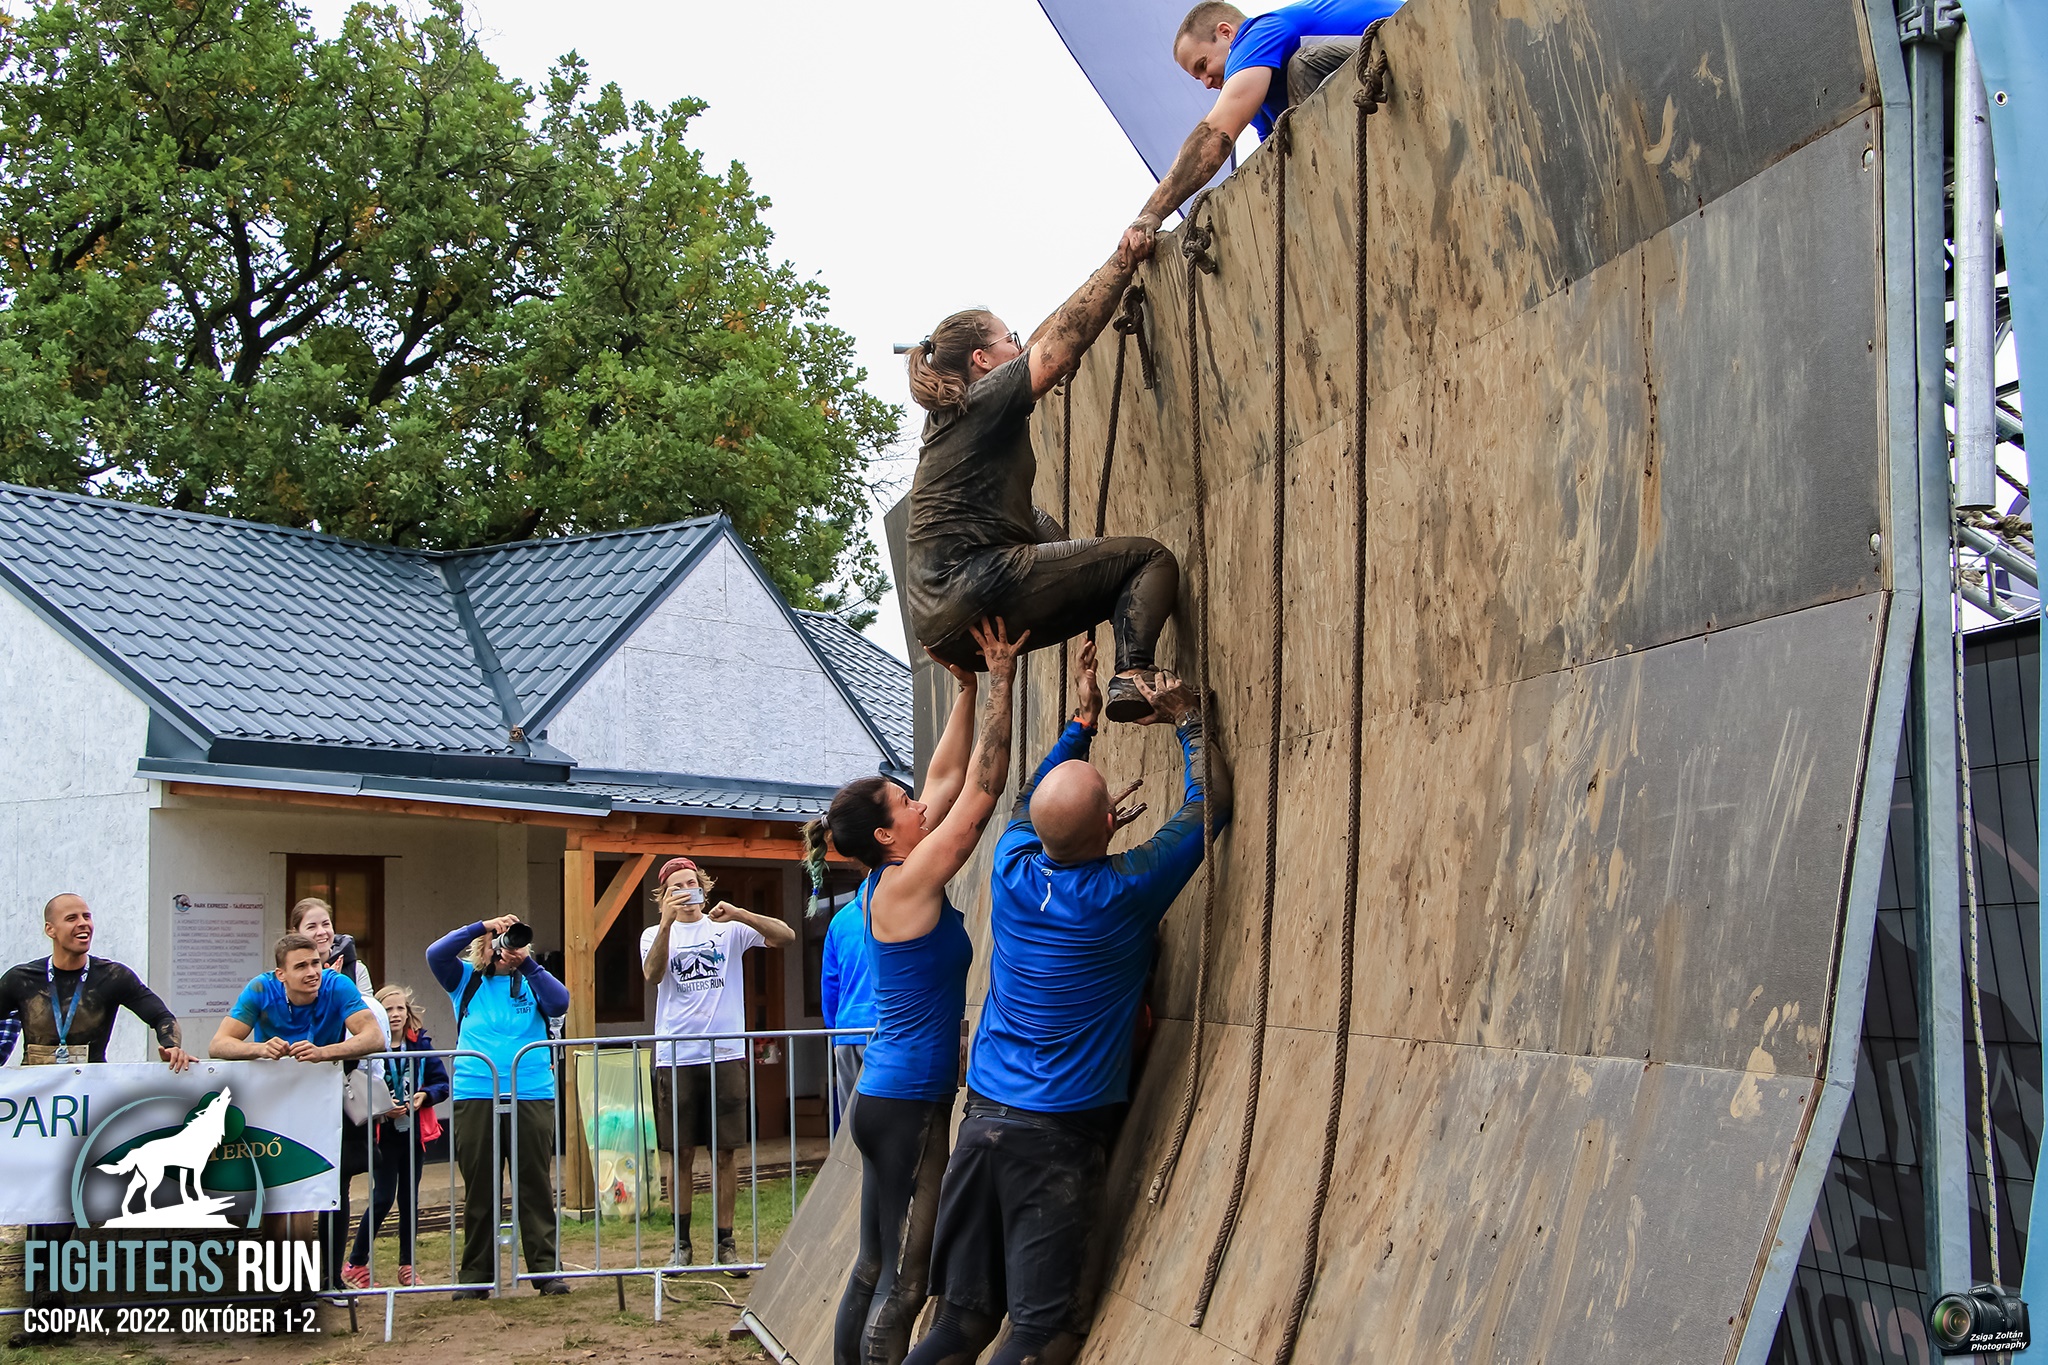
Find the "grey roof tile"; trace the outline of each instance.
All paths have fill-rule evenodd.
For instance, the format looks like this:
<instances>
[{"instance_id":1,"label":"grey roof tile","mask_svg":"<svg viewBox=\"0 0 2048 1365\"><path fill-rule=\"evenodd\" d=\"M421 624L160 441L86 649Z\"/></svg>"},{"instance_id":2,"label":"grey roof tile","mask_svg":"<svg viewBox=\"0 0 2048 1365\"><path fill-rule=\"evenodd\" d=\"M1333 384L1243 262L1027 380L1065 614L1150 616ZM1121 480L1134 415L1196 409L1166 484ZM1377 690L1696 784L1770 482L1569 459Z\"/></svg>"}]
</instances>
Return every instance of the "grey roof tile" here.
<instances>
[{"instance_id":1,"label":"grey roof tile","mask_svg":"<svg viewBox=\"0 0 2048 1365\"><path fill-rule=\"evenodd\" d=\"M820 654L893 751L888 757L896 767L908 769L914 761L911 672L908 664L866 638L845 621L830 613L799 610L794 613Z\"/></svg>"},{"instance_id":2,"label":"grey roof tile","mask_svg":"<svg viewBox=\"0 0 2048 1365\"><path fill-rule=\"evenodd\" d=\"M461 621L440 564L451 561L468 587L478 621L529 709L572 680L722 526L718 518L579 539L531 542L447 555L358 543L305 531L0 484L0 569L149 688L217 736L454 753L506 753L505 716Z\"/></svg>"}]
</instances>

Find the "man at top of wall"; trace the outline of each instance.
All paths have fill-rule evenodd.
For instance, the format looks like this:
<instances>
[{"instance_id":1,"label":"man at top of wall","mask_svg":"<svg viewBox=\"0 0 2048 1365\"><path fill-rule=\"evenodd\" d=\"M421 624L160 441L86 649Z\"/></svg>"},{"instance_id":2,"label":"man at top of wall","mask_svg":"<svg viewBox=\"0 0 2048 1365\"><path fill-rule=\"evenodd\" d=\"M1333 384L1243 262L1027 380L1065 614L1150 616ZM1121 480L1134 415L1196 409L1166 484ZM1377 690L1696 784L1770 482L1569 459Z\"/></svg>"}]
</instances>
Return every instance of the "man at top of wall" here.
<instances>
[{"instance_id":1,"label":"man at top of wall","mask_svg":"<svg viewBox=\"0 0 2048 1365\"><path fill-rule=\"evenodd\" d=\"M1245 127L1254 125L1263 141L1282 112L1307 98L1356 51L1356 41L1368 25L1397 11L1402 0L1304 0L1249 18L1226 0L1205 0L1191 9L1176 32L1172 49L1175 63L1207 88L1220 92L1211 111L1188 136L1172 165L1124 236L1126 251L1145 250L1167 215L1177 210L1225 164Z\"/></svg>"}]
</instances>

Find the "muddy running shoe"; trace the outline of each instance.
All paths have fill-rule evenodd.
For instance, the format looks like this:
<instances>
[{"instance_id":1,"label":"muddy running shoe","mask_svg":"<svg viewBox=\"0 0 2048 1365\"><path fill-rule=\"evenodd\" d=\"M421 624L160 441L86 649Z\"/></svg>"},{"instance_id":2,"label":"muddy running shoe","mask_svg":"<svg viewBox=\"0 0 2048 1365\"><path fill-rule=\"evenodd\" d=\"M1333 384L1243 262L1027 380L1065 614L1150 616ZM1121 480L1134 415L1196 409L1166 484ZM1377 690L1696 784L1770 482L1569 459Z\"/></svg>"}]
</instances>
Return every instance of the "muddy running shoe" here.
<instances>
[{"instance_id":1,"label":"muddy running shoe","mask_svg":"<svg viewBox=\"0 0 2048 1365\"><path fill-rule=\"evenodd\" d=\"M557 1278L538 1280L537 1287L539 1295L548 1296L567 1295L572 1291L565 1280Z\"/></svg>"},{"instance_id":2,"label":"muddy running shoe","mask_svg":"<svg viewBox=\"0 0 2048 1365\"><path fill-rule=\"evenodd\" d=\"M367 1266L350 1264L344 1266L341 1277L344 1286L350 1289L361 1290L369 1289L371 1282L371 1275Z\"/></svg>"},{"instance_id":3,"label":"muddy running shoe","mask_svg":"<svg viewBox=\"0 0 2048 1365\"><path fill-rule=\"evenodd\" d=\"M489 1291L480 1288L455 1290L451 1295L452 1301L481 1300L486 1300L491 1297Z\"/></svg>"},{"instance_id":4,"label":"muddy running shoe","mask_svg":"<svg viewBox=\"0 0 2048 1365\"><path fill-rule=\"evenodd\" d=\"M739 1262L741 1258L734 1239L728 1238L718 1242L716 1260L724 1265ZM724 1273L733 1278L749 1278L750 1272L743 1269L727 1269Z\"/></svg>"},{"instance_id":5,"label":"muddy running shoe","mask_svg":"<svg viewBox=\"0 0 2048 1365\"><path fill-rule=\"evenodd\" d=\"M1134 678L1119 674L1110 679L1106 692L1105 714L1110 721L1121 723L1134 723L1143 721L1154 715L1154 708L1139 690ZM1148 684L1156 687L1159 676L1157 670L1146 670Z\"/></svg>"}]
</instances>

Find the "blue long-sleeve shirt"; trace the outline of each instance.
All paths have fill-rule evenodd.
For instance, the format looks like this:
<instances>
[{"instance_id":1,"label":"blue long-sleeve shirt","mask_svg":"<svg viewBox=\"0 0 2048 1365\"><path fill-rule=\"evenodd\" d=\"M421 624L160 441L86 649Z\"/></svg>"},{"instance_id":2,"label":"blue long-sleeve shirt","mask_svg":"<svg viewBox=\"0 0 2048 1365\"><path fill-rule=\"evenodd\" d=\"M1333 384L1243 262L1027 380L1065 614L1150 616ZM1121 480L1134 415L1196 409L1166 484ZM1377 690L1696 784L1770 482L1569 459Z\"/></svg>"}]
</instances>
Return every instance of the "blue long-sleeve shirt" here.
<instances>
[{"instance_id":1,"label":"blue long-sleeve shirt","mask_svg":"<svg viewBox=\"0 0 2048 1365\"><path fill-rule=\"evenodd\" d=\"M1269 136L1274 122L1289 105L1286 66L1306 39L1357 39L1368 25L1397 11L1402 0L1303 0L1244 19L1237 29L1225 61L1225 80L1246 68L1265 67L1272 71L1272 84L1253 122L1262 141Z\"/></svg>"},{"instance_id":2,"label":"blue long-sleeve shirt","mask_svg":"<svg viewBox=\"0 0 2048 1365\"><path fill-rule=\"evenodd\" d=\"M522 962L515 974L484 974L465 1013L461 1002L476 969L461 956L470 943L486 931L481 920L447 934L428 948L425 959L437 982L447 991L458 1021L455 1047L483 1055L455 1058L453 1099L487 1099L515 1090L519 1099L553 1099L555 1092L554 1071L546 1048L535 1048L520 1055L522 1046L547 1039L547 1018L567 1013L570 993L531 956ZM512 1072L517 1058L516 1088Z\"/></svg>"},{"instance_id":3,"label":"blue long-sleeve shirt","mask_svg":"<svg viewBox=\"0 0 2048 1365\"><path fill-rule=\"evenodd\" d=\"M1186 785L1182 806L1152 838L1133 850L1067 866L1049 859L1030 819L1030 796L1047 772L1062 762L1087 756L1093 731L1071 721L1018 798L1016 812L995 849L991 907L992 939L988 993L970 1057L968 1085L991 1100L1025 1110L1066 1114L1127 1100L1133 1024L1153 957L1156 926L1203 860L1204 781L1203 741L1199 724L1181 729ZM1227 801L1218 800L1217 825L1228 821Z\"/></svg>"},{"instance_id":4,"label":"blue long-sleeve shirt","mask_svg":"<svg viewBox=\"0 0 2048 1365\"><path fill-rule=\"evenodd\" d=\"M873 1028L878 1021L874 973L866 942L865 887L852 901L835 913L824 940L820 987L822 1012L826 1028ZM866 1034L834 1035L832 1044L864 1044L869 1040Z\"/></svg>"}]
</instances>

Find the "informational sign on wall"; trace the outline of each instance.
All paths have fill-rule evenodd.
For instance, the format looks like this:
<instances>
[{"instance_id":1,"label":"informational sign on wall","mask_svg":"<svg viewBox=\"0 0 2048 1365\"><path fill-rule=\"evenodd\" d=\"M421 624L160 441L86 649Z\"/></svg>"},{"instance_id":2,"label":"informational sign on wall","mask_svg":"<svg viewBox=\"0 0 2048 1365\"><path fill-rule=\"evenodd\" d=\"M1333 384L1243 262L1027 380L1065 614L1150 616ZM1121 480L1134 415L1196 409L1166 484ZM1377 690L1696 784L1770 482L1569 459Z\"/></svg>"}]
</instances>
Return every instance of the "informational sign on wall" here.
<instances>
[{"instance_id":1,"label":"informational sign on wall","mask_svg":"<svg viewBox=\"0 0 2048 1365\"><path fill-rule=\"evenodd\" d=\"M270 967L264 947L265 898L261 894L173 894L171 916L172 979L168 1005L179 1016L225 1015L249 979Z\"/></svg>"}]
</instances>

